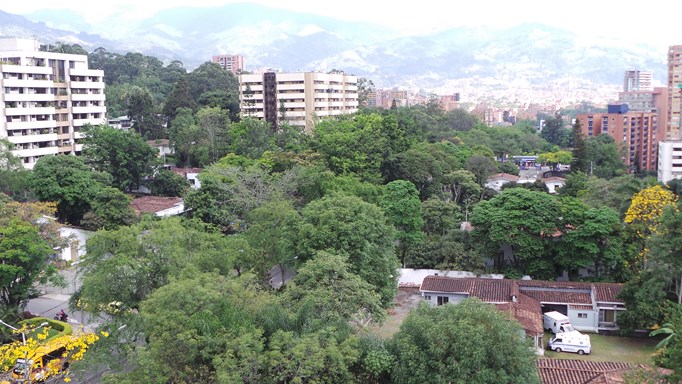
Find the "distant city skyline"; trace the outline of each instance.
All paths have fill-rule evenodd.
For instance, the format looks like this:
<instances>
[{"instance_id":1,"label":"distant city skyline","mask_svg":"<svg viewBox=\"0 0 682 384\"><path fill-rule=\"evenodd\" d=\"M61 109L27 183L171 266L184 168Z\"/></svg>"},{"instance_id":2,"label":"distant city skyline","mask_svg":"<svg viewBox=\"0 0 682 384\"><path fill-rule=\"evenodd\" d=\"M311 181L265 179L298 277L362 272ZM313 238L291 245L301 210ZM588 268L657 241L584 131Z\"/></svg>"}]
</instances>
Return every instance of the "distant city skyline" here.
<instances>
[{"instance_id":1,"label":"distant city skyline","mask_svg":"<svg viewBox=\"0 0 682 384\"><path fill-rule=\"evenodd\" d=\"M621 3L580 0L574 0L563 5L537 0L524 0L513 2L502 0L472 1L467 3L436 0L390 5L386 3L356 0L347 0L337 5L319 1L297 0L254 0L247 3L255 3L278 8L347 20L366 21L393 28L400 33L424 33L462 26L479 26L506 27L523 23L539 23L576 32L588 38L601 38L633 41L661 47L682 44L679 32L679 16L682 5L664 0L652 0L639 5L636 10ZM68 9L79 13L90 23L100 23L115 15L118 22L133 22L142 20L162 9L183 6L201 7L220 6L230 3L247 2L236 0L167 0L162 3L133 0L113 0L97 3L77 1L55 2L51 0L33 0L3 3L0 7L3 11L16 14L28 14L39 10L54 9Z\"/></svg>"}]
</instances>

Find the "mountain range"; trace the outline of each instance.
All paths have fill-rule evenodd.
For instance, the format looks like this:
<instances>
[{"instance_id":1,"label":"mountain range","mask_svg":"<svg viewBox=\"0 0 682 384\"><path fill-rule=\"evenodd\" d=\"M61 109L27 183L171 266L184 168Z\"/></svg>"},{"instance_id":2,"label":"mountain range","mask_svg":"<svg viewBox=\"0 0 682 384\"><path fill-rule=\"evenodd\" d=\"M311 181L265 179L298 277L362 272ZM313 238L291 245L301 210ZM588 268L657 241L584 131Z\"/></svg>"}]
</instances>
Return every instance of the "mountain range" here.
<instances>
[{"instance_id":1,"label":"mountain range","mask_svg":"<svg viewBox=\"0 0 682 384\"><path fill-rule=\"evenodd\" d=\"M239 54L244 56L247 71L262 67L279 68L286 71L326 71L337 69L370 79L380 87L402 86L449 91L448 84L477 84L492 89L503 87L541 87L551 84L589 83L595 86L621 85L624 71L628 69L652 70L655 80L665 84L667 52L651 45L611 39L586 39L578 34L540 24L523 24L508 28L462 27L427 34L411 35L372 23L346 21L252 4L232 4L224 6L195 8L179 7L161 10L152 16L133 23L118 23L115 16L105 23L90 24L80 15L68 10L40 11L21 16L0 11L0 36L19 37L35 37L43 43L67 42L79 44L89 52L101 46L112 52L124 53L134 51L154 56L166 61L179 60L190 70L217 54Z\"/></svg>"}]
</instances>

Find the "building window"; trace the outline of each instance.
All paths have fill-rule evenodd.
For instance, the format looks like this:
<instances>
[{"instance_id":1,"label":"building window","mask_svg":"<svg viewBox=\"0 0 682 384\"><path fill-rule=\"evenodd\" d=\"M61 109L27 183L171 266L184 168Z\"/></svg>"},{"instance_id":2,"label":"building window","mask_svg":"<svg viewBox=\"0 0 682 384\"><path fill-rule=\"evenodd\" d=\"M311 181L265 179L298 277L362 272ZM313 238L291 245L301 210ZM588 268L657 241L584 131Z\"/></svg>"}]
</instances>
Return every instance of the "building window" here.
<instances>
[{"instance_id":1,"label":"building window","mask_svg":"<svg viewBox=\"0 0 682 384\"><path fill-rule=\"evenodd\" d=\"M426 300L431 301L431 296L429 295L425 295L424 298Z\"/></svg>"},{"instance_id":2,"label":"building window","mask_svg":"<svg viewBox=\"0 0 682 384\"><path fill-rule=\"evenodd\" d=\"M437 305L443 305L449 302L449 297L445 296L438 296L437 299Z\"/></svg>"},{"instance_id":3,"label":"building window","mask_svg":"<svg viewBox=\"0 0 682 384\"><path fill-rule=\"evenodd\" d=\"M586 319L587 317L587 313L578 313L578 318L582 318Z\"/></svg>"}]
</instances>

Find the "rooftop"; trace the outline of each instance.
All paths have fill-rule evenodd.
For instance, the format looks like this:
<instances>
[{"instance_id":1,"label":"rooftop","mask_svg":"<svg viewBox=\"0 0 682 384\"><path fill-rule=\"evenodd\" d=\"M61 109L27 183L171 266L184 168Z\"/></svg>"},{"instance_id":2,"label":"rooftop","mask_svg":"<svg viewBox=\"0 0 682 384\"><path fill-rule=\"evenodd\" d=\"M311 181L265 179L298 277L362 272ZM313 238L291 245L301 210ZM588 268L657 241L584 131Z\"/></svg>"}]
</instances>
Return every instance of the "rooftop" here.
<instances>
[{"instance_id":1,"label":"rooftop","mask_svg":"<svg viewBox=\"0 0 682 384\"><path fill-rule=\"evenodd\" d=\"M143 196L135 199L130 204L137 214L146 213L155 213L178 206L183 203L183 199L178 197Z\"/></svg>"}]
</instances>

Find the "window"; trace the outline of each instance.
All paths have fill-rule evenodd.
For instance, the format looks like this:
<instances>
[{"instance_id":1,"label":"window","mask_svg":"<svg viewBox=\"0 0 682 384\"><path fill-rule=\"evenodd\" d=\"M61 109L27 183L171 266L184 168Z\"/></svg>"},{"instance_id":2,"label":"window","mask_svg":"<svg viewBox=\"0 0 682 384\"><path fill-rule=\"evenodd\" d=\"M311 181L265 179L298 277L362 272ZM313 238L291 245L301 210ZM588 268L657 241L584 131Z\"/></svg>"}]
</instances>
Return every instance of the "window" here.
<instances>
[{"instance_id":1,"label":"window","mask_svg":"<svg viewBox=\"0 0 682 384\"><path fill-rule=\"evenodd\" d=\"M586 320L587 316L587 313L578 313L578 318L585 318Z\"/></svg>"},{"instance_id":2,"label":"window","mask_svg":"<svg viewBox=\"0 0 682 384\"><path fill-rule=\"evenodd\" d=\"M449 302L449 297L445 296L438 296L437 299L437 305L443 305Z\"/></svg>"},{"instance_id":3,"label":"window","mask_svg":"<svg viewBox=\"0 0 682 384\"><path fill-rule=\"evenodd\" d=\"M425 295L424 298L426 300L431 301L431 296L429 295Z\"/></svg>"}]
</instances>

